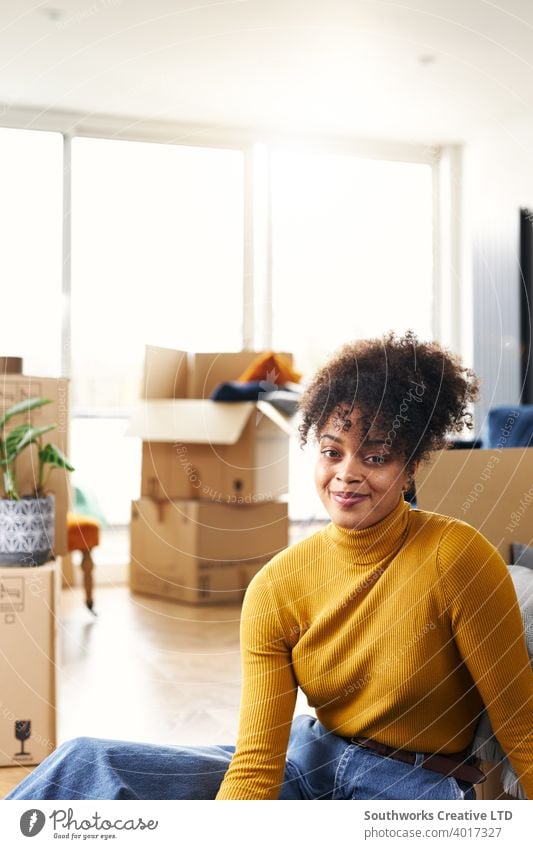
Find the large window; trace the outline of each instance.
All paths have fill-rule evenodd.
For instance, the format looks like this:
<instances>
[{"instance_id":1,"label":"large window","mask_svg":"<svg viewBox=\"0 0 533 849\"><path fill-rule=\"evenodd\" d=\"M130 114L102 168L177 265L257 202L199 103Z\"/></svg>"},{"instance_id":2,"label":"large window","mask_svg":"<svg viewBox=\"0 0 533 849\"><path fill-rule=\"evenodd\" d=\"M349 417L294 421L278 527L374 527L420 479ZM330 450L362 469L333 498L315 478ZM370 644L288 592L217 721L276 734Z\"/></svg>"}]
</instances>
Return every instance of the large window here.
<instances>
[{"instance_id":1,"label":"large window","mask_svg":"<svg viewBox=\"0 0 533 849\"><path fill-rule=\"evenodd\" d=\"M325 356L346 341L381 334L391 328L401 331L411 327L424 338L432 338L433 263L432 252L432 175L430 165L362 159L353 156L302 154L274 151L271 161L272 198L273 342L275 348L292 350L303 371L312 371L323 362Z\"/></svg>"},{"instance_id":2,"label":"large window","mask_svg":"<svg viewBox=\"0 0 533 849\"><path fill-rule=\"evenodd\" d=\"M25 374L57 377L61 375L62 353L61 348L63 311L62 290L62 203L63 141L59 133L0 128L0 230L1 234L0 269L2 309L1 355L23 356Z\"/></svg>"},{"instance_id":3,"label":"large window","mask_svg":"<svg viewBox=\"0 0 533 849\"><path fill-rule=\"evenodd\" d=\"M199 351L239 350L242 346L243 206L243 154L237 151L172 145L78 138L72 144L72 450L76 485L94 496L110 525L125 525L129 522L131 500L138 497L140 481L140 446L138 440L123 438L129 411L139 394L145 344Z\"/></svg>"},{"instance_id":4,"label":"large window","mask_svg":"<svg viewBox=\"0 0 533 849\"><path fill-rule=\"evenodd\" d=\"M120 410L129 407L138 396L144 345L151 344L191 350L240 350L242 339L243 180L243 154L237 151L94 139L74 139L72 145L72 367L74 412L80 408Z\"/></svg>"}]
</instances>

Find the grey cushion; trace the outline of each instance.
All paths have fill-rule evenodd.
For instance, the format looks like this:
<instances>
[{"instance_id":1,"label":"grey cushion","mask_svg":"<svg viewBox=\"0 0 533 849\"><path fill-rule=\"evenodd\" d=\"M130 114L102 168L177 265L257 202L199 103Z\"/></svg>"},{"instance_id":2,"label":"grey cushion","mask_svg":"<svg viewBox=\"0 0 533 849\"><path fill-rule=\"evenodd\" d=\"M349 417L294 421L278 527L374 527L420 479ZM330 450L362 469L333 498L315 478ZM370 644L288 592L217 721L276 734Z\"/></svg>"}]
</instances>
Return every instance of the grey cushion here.
<instances>
[{"instance_id":1,"label":"grey cushion","mask_svg":"<svg viewBox=\"0 0 533 849\"><path fill-rule=\"evenodd\" d=\"M512 556L513 564L522 566L533 569L533 547L520 543L512 543Z\"/></svg>"},{"instance_id":2,"label":"grey cushion","mask_svg":"<svg viewBox=\"0 0 533 849\"><path fill-rule=\"evenodd\" d=\"M501 778L503 789L509 794L521 799L527 798L513 767L505 756L497 739L493 734L487 711L483 711L477 726L471 751L484 761L498 763L503 762ZM527 647L533 664L533 572L529 569L513 564L508 567L514 585L523 619Z\"/></svg>"}]
</instances>

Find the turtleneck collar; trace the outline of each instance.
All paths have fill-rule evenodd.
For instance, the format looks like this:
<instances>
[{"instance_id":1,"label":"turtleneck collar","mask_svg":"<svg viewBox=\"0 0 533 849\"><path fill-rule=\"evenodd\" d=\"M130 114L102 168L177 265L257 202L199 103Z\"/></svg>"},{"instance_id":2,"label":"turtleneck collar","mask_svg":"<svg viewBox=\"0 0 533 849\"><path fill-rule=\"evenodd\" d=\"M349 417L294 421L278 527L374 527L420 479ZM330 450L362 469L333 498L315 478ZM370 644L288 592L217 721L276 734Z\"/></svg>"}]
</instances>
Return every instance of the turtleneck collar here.
<instances>
[{"instance_id":1,"label":"turtleneck collar","mask_svg":"<svg viewBox=\"0 0 533 849\"><path fill-rule=\"evenodd\" d=\"M324 530L327 541L335 550L336 555L344 560L363 565L368 565L392 558L398 551L407 536L410 507L409 503L404 500L402 496L393 511L376 524L362 529L346 529L331 522Z\"/></svg>"}]
</instances>

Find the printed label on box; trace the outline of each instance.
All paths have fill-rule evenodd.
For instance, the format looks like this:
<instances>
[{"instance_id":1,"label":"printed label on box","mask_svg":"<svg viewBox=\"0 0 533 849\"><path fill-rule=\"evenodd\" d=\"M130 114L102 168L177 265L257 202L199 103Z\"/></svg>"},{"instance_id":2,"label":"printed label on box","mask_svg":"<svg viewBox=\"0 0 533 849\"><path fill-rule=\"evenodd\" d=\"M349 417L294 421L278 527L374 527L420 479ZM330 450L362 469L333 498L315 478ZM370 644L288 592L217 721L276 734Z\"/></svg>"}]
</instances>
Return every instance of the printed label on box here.
<instances>
[{"instance_id":1,"label":"printed label on box","mask_svg":"<svg viewBox=\"0 0 533 849\"><path fill-rule=\"evenodd\" d=\"M24 612L24 589L25 583L23 578L19 577L4 577L0 579L0 611L5 612Z\"/></svg>"},{"instance_id":2,"label":"printed label on box","mask_svg":"<svg viewBox=\"0 0 533 849\"><path fill-rule=\"evenodd\" d=\"M7 408L17 403L19 403L32 397L43 397L43 386L42 382L33 378L22 379L20 381L12 382L5 384L0 392L0 396L1 406ZM40 417L42 413L41 409L37 408L31 412L32 420Z\"/></svg>"}]
</instances>

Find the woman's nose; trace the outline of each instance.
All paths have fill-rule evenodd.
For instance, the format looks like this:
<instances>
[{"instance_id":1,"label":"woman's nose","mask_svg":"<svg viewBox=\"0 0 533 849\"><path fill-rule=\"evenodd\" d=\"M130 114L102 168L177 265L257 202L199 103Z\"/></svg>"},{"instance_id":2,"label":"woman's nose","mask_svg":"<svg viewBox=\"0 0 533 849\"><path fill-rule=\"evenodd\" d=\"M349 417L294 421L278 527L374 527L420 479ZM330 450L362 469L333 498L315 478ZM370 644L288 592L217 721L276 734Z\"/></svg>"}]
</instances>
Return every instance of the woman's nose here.
<instances>
[{"instance_id":1,"label":"woman's nose","mask_svg":"<svg viewBox=\"0 0 533 849\"><path fill-rule=\"evenodd\" d=\"M348 482L356 480L360 480L364 477L363 468L359 460L354 455L346 455L341 465L337 469L336 476L338 480Z\"/></svg>"}]
</instances>

